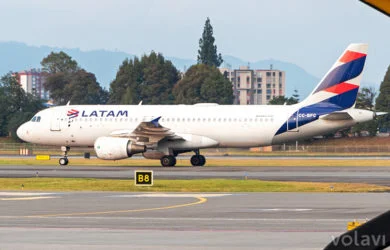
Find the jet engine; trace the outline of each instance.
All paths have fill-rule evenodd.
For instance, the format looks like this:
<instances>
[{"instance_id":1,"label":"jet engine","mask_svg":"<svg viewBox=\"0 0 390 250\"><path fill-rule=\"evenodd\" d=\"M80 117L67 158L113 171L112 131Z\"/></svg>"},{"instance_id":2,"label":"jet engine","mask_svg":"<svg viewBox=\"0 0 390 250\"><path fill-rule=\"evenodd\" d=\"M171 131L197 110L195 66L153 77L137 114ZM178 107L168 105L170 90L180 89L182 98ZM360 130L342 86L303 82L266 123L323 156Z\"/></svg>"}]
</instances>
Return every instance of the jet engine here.
<instances>
[{"instance_id":1,"label":"jet engine","mask_svg":"<svg viewBox=\"0 0 390 250\"><path fill-rule=\"evenodd\" d=\"M94 144L94 148L98 158L109 160L115 160L124 159L130 157L134 154L138 153L142 153L146 151L146 147L143 145L138 145L126 138L110 137L100 137L96 139Z\"/></svg>"}]
</instances>

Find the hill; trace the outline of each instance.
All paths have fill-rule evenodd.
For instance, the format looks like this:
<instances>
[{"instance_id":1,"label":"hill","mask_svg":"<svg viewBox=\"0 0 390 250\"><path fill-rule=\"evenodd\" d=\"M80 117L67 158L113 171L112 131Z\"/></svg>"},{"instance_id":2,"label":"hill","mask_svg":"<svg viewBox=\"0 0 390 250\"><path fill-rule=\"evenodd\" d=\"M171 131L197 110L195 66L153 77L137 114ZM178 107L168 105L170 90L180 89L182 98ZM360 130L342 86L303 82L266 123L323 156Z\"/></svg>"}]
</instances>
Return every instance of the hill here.
<instances>
[{"instance_id":1,"label":"hill","mask_svg":"<svg viewBox=\"0 0 390 250\"><path fill-rule=\"evenodd\" d=\"M110 83L115 77L117 71L120 65L125 59L134 57L134 55L125 52L101 50L83 51L79 49L69 48L62 48L43 46L30 46L23 43L13 42L0 42L0 55L3 60L0 61L0 75L4 75L10 71L19 71L27 69L40 67L40 61L52 51L57 52L61 50L73 57L83 68L95 74L100 84L104 87L108 89ZM310 93L319 80L318 78L305 71L304 69L292 63L275 60L260 60L255 62L250 62L250 67L254 69L268 69L272 63L274 69L286 71L286 96L292 96L294 89L297 89L302 100ZM197 60L172 57L164 55L168 59L181 71L188 69L191 65L196 63ZM245 65L249 63L234 56L225 55L223 60L234 68Z\"/></svg>"}]
</instances>

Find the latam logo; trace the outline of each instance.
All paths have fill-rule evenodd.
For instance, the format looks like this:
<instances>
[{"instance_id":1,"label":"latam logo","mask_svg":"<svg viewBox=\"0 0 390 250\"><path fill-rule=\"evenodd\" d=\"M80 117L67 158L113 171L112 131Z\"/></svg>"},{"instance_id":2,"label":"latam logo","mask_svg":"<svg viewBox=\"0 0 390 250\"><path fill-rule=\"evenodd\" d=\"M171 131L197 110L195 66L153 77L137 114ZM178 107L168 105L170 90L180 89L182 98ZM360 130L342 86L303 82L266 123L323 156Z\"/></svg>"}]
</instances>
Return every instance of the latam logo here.
<instances>
[{"instance_id":1,"label":"latam logo","mask_svg":"<svg viewBox=\"0 0 390 250\"><path fill-rule=\"evenodd\" d=\"M70 109L72 110L68 110L67 115L69 118L74 118L78 117L79 113L79 111L75 109Z\"/></svg>"},{"instance_id":2,"label":"latam logo","mask_svg":"<svg viewBox=\"0 0 390 250\"><path fill-rule=\"evenodd\" d=\"M80 113L80 117L128 117L128 111L126 110L94 110L90 111L82 110L84 111L79 111L75 109L72 109L68 111L67 116L70 118L75 118L79 116Z\"/></svg>"}]
</instances>

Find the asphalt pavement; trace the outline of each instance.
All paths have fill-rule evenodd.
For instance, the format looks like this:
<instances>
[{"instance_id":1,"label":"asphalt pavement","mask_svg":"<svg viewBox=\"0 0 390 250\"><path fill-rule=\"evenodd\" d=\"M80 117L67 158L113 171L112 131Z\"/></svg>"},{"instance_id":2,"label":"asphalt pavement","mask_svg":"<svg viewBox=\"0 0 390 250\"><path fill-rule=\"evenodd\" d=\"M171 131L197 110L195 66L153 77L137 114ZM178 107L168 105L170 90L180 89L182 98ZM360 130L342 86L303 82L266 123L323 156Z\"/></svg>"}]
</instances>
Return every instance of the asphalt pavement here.
<instances>
[{"instance_id":1,"label":"asphalt pavement","mask_svg":"<svg viewBox=\"0 0 390 250\"><path fill-rule=\"evenodd\" d=\"M348 221L370 219L389 209L390 194L386 193L345 194L335 193L164 193L123 193L101 192L40 193L30 192L0 192L0 249L154 249L265 249L263 250L321 249L335 237L344 232Z\"/></svg>"}]
</instances>

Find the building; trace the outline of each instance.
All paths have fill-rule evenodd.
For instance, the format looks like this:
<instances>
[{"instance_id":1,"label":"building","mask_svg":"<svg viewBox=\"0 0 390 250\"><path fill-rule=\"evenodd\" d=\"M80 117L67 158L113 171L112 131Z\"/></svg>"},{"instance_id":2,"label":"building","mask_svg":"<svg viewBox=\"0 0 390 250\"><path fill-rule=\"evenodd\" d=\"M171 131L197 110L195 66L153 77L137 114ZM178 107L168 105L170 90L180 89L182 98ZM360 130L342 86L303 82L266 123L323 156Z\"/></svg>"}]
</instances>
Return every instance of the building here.
<instances>
[{"instance_id":1,"label":"building","mask_svg":"<svg viewBox=\"0 0 390 250\"><path fill-rule=\"evenodd\" d=\"M17 77L17 80L26 93L30 93L42 99L48 100L49 98L49 92L45 90L43 85L45 81L45 73L41 71L38 69L33 69L29 70L21 71L14 75L18 76Z\"/></svg>"},{"instance_id":2,"label":"building","mask_svg":"<svg viewBox=\"0 0 390 250\"><path fill-rule=\"evenodd\" d=\"M275 70L271 66L269 70L258 69L258 70L251 69L247 66L242 66L238 69L233 70L228 68L219 68L220 72L233 83L234 104L246 105L253 104L259 105L266 104L272 99L277 96L285 96L285 71Z\"/></svg>"}]
</instances>

